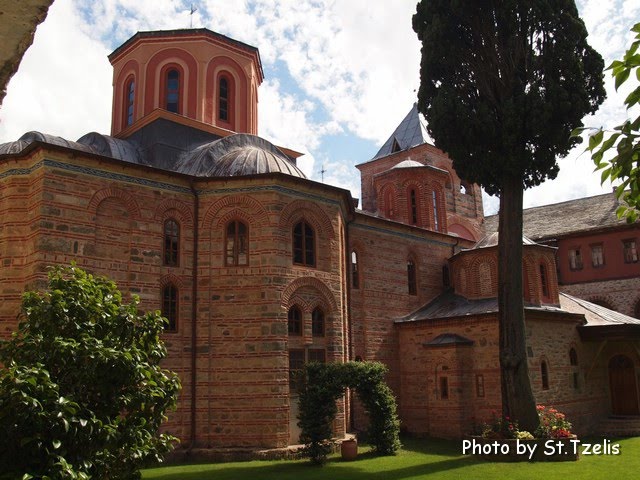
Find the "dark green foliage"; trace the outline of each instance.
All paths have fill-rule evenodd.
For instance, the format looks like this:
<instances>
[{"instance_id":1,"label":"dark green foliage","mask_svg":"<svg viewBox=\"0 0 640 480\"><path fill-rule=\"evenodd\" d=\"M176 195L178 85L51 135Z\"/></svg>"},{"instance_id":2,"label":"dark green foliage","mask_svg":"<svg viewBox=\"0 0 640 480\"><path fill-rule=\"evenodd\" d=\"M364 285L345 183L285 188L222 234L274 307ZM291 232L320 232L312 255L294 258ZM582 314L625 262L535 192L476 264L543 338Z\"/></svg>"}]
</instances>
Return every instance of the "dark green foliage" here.
<instances>
[{"instance_id":1,"label":"dark green foliage","mask_svg":"<svg viewBox=\"0 0 640 480\"><path fill-rule=\"evenodd\" d=\"M636 115L635 119L629 119L614 128L613 133L608 133L606 138L602 129L597 129L589 138L589 144L587 148L591 153L597 170L601 170L601 183L609 179L614 182L620 179L621 183L615 189L616 196L625 201L626 205L621 205L617 211L618 218L626 217L628 222L632 223L638 220L640 212L640 117ZM640 55L638 51L640 44L640 23L636 23L632 29L636 34L634 41L626 52L622 60L616 60L607 68L615 79L615 86L616 90L629 79L634 71L636 80L640 80ZM627 96L624 102L628 110L640 105L640 84ZM616 154L610 158L604 156L615 146ZM580 128L575 130L572 135L576 137L580 135L584 129Z\"/></svg>"},{"instance_id":2,"label":"dark green foliage","mask_svg":"<svg viewBox=\"0 0 640 480\"><path fill-rule=\"evenodd\" d=\"M569 135L587 113L594 113L605 97L602 75L603 60L586 42L587 32L573 0L475 0L421 0L413 19L413 27L422 43L421 83L418 96L418 107L428 120L428 129L437 146L449 154L461 179L480 184L490 194L500 194L498 265L498 292L502 410L505 417L517 419L524 430L534 431L538 423L527 364L522 277L522 191L558 174L556 157L566 155L577 140Z\"/></svg>"},{"instance_id":3,"label":"dark green foliage","mask_svg":"<svg viewBox=\"0 0 640 480\"><path fill-rule=\"evenodd\" d=\"M300 402L299 425L302 430L300 440L306 444L306 453L314 464L323 464L331 448L329 440L332 436L331 424L337 412L336 400L344 395L346 387L355 390L369 416L368 441L376 452L383 455L393 455L401 446L399 439L399 424L395 397L383 379L387 371L383 364L376 362L348 362L327 364L311 363L305 366L303 387L300 394Z\"/></svg>"},{"instance_id":4,"label":"dark green foliage","mask_svg":"<svg viewBox=\"0 0 640 480\"><path fill-rule=\"evenodd\" d=\"M158 313L137 314L137 298L132 304L123 304L121 296L114 283L104 278L94 277L73 266L53 268L49 275L49 287L46 293L28 292L23 297L23 320L11 341L0 343L0 360L5 366L0 372L0 476L4 478L39 477L79 479L92 478L139 478L139 469L151 461L157 461L173 446L174 437L157 433L166 411L174 406L180 386L177 376L159 367L159 362L167 353L160 339L164 321Z\"/></svg>"},{"instance_id":5,"label":"dark green foliage","mask_svg":"<svg viewBox=\"0 0 640 480\"><path fill-rule=\"evenodd\" d=\"M418 4L413 27L422 43L421 83L419 91L419 110L426 115L429 131L437 146L450 154L456 172L467 181L478 183L490 194L500 194L504 175L520 178L525 189L557 175L556 157L566 155L576 141L569 136L586 114L595 112L606 96L602 80L603 59L586 43L587 32L573 0L538 0L525 2L514 0L423 0Z\"/></svg>"}]
</instances>

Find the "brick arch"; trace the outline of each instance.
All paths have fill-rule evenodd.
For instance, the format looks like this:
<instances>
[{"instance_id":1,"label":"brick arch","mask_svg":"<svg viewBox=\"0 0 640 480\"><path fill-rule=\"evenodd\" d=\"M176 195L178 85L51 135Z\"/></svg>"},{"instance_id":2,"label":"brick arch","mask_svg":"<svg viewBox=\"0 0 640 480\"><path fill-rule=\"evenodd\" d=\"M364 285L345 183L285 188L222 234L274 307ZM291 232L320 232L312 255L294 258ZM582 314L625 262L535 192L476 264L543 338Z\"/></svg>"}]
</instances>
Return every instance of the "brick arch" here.
<instances>
[{"instance_id":1,"label":"brick arch","mask_svg":"<svg viewBox=\"0 0 640 480\"><path fill-rule=\"evenodd\" d=\"M127 82L129 78L133 78L135 83L134 86L134 121L141 116L139 114L142 104L142 88L139 63L135 59L131 59L121 69L115 82L114 95L112 125L112 130L117 133L128 127L124 121L126 113L124 108L125 102L128 92L125 92Z\"/></svg>"},{"instance_id":2,"label":"brick arch","mask_svg":"<svg viewBox=\"0 0 640 480\"><path fill-rule=\"evenodd\" d=\"M447 229L448 233L454 233L462 238L464 238L475 242L479 241L479 237L477 233L476 229L472 223L463 218L457 217L453 224L449 225Z\"/></svg>"},{"instance_id":3,"label":"brick arch","mask_svg":"<svg viewBox=\"0 0 640 480\"><path fill-rule=\"evenodd\" d=\"M318 208L317 204L304 200L295 200L287 205L282 211L279 224L281 228L286 229L292 226L297 221L303 218L309 221L314 228L325 236L332 239L336 236L332 225L331 220L325 212Z\"/></svg>"},{"instance_id":4,"label":"brick arch","mask_svg":"<svg viewBox=\"0 0 640 480\"><path fill-rule=\"evenodd\" d=\"M183 91L182 99L184 100L183 107L181 114L195 119L197 107L197 88L198 64L194 57L187 51L179 48L167 48L156 53L149 61L146 68L144 107L144 115L149 113L154 109L155 101L159 102L162 97L161 87L162 83L161 72L166 65L173 64L178 65L183 69L182 73L184 78Z\"/></svg>"},{"instance_id":5,"label":"brick arch","mask_svg":"<svg viewBox=\"0 0 640 480\"><path fill-rule=\"evenodd\" d=\"M206 76L204 118L205 123L216 124L217 116L215 111L217 103L216 101L217 97L218 80L221 74L226 73L234 82L235 95L233 109L235 112L235 119L231 126L235 127L235 131L242 132L250 132L247 115L247 103L249 86L247 76L243 68L234 60L227 56L221 55L213 58L206 66Z\"/></svg>"},{"instance_id":6,"label":"brick arch","mask_svg":"<svg viewBox=\"0 0 640 480\"><path fill-rule=\"evenodd\" d=\"M479 295L495 295L497 292L497 261L492 255L480 255L471 262L471 275L481 280L480 277L480 266L484 264L488 264L491 284L489 288L492 290L489 294L485 292L484 294L479 281L477 285L479 287L475 293Z\"/></svg>"},{"instance_id":7,"label":"brick arch","mask_svg":"<svg viewBox=\"0 0 640 480\"><path fill-rule=\"evenodd\" d=\"M172 284L178 288L181 293L185 286L183 281L177 276L171 273L160 277L159 282L160 287L163 288L170 284Z\"/></svg>"},{"instance_id":8,"label":"brick arch","mask_svg":"<svg viewBox=\"0 0 640 480\"><path fill-rule=\"evenodd\" d=\"M125 191L114 187L110 187L98 191L94 194L89 203L87 208L90 213L95 216L97 213L97 209L102 201L108 198L117 198L123 201L130 214L133 219L139 219L141 216L141 211L134 197Z\"/></svg>"},{"instance_id":9,"label":"brick arch","mask_svg":"<svg viewBox=\"0 0 640 480\"><path fill-rule=\"evenodd\" d=\"M312 308L310 304L300 296L294 293L289 300L289 303L285 306L287 313L292 307L296 306L300 308L301 313L308 313L312 311Z\"/></svg>"},{"instance_id":10,"label":"brick arch","mask_svg":"<svg viewBox=\"0 0 640 480\"><path fill-rule=\"evenodd\" d=\"M378 212L383 214L386 217L392 219L397 217L397 206L398 202L397 195L397 190L392 182L387 182L378 186L376 193L378 208ZM392 202L393 211L389 209L390 205L387 205L387 193L388 191Z\"/></svg>"},{"instance_id":11,"label":"brick arch","mask_svg":"<svg viewBox=\"0 0 640 480\"><path fill-rule=\"evenodd\" d=\"M337 303L331 291L324 282L314 277L302 277L294 280L287 285L282 293L281 300L281 304L288 310L292 304L291 299L295 297L298 290L304 287L310 287L318 291L320 297L328 308L325 313L335 312L338 308Z\"/></svg>"},{"instance_id":12,"label":"brick arch","mask_svg":"<svg viewBox=\"0 0 640 480\"><path fill-rule=\"evenodd\" d=\"M242 207L246 210L253 210L259 212L251 216L252 222L258 225L262 225L268 222L268 213L262 204L258 201L250 196L233 194L223 197L210 206L204 216L202 223L204 229L210 229L213 225L214 220L223 208L234 207ZM249 215L247 212L245 215Z\"/></svg>"},{"instance_id":13,"label":"brick arch","mask_svg":"<svg viewBox=\"0 0 640 480\"><path fill-rule=\"evenodd\" d=\"M555 278L555 265L553 261L546 255L540 255L536 263L537 266L544 265L547 277L547 286L548 294L547 298L552 300L558 298L558 288L557 281ZM540 287L541 299L542 297L542 284L540 278Z\"/></svg>"},{"instance_id":14,"label":"brick arch","mask_svg":"<svg viewBox=\"0 0 640 480\"><path fill-rule=\"evenodd\" d=\"M193 214L189 206L182 202L174 199L167 199L159 204L156 208L154 215L154 219L158 221L166 220L169 216L168 213L172 211L178 212L179 220L185 224L191 227L193 226Z\"/></svg>"},{"instance_id":15,"label":"brick arch","mask_svg":"<svg viewBox=\"0 0 640 480\"><path fill-rule=\"evenodd\" d=\"M252 223L255 223L253 218L245 211L238 209L233 209L221 217L219 219L215 227L222 227L227 225L230 221L235 220L239 220L246 224L247 226L251 226Z\"/></svg>"}]
</instances>

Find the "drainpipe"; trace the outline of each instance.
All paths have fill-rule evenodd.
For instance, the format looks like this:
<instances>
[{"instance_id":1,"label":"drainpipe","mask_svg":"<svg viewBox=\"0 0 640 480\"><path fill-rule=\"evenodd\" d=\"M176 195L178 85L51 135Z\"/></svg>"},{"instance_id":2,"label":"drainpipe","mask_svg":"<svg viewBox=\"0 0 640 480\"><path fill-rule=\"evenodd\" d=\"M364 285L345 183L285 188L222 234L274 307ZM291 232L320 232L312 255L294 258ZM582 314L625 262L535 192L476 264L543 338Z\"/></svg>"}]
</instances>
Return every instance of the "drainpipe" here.
<instances>
[{"instance_id":1,"label":"drainpipe","mask_svg":"<svg viewBox=\"0 0 640 480\"><path fill-rule=\"evenodd\" d=\"M190 453L195 446L196 440L196 380L197 382L196 368L197 364L196 360L197 348L197 308L198 304L197 299L198 269L198 260L199 198L198 193L194 186L193 181L190 181L190 188L193 195L194 209L193 238L193 254L192 277L192 297L191 352L191 428L190 443L188 451Z\"/></svg>"}]
</instances>

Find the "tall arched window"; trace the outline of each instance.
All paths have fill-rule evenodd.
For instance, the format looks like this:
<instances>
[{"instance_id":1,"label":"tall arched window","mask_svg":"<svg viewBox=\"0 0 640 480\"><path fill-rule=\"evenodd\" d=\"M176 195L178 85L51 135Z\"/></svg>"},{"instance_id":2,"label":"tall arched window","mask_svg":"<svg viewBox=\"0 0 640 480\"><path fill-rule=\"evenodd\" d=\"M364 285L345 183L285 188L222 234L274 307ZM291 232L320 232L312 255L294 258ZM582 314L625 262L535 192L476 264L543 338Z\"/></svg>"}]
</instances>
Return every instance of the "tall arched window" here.
<instances>
[{"instance_id":1,"label":"tall arched window","mask_svg":"<svg viewBox=\"0 0 640 480\"><path fill-rule=\"evenodd\" d=\"M222 76L219 81L219 85L218 112L218 118L223 121L228 122L230 121L229 109L230 97L230 88L229 81L226 76Z\"/></svg>"},{"instance_id":2,"label":"tall arched window","mask_svg":"<svg viewBox=\"0 0 640 480\"><path fill-rule=\"evenodd\" d=\"M351 252L351 271L352 289L359 289L359 277L358 258L357 253L355 250Z\"/></svg>"},{"instance_id":3,"label":"tall arched window","mask_svg":"<svg viewBox=\"0 0 640 480\"><path fill-rule=\"evenodd\" d=\"M578 364L578 359L577 352L573 346L570 350L569 354L570 364L572 366L577 366Z\"/></svg>"},{"instance_id":4,"label":"tall arched window","mask_svg":"<svg viewBox=\"0 0 640 480\"><path fill-rule=\"evenodd\" d=\"M300 309L296 306L294 306L289 309L288 316L288 331L289 335L298 336L302 336L302 315Z\"/></svg>"},{"instance_id":5,"label":"tall arched window","mask_svg":"<svg viewBox=\"0 0 640 480\"><path fill-rule=\"evenodd\" d=\"M440 221L438 212L439 210L438 199L438 195L437 193L434 189L432 192L433 220L434 218L434 230L439 231L440 229Z\"/></svg>"},{"instance_id":6,"label":"tall arched window","mask_svg":"<svg viewBox=\"0 0 640 480\"><path fill-rule=\"evenodd\" d=\"M325 337L325 316L323 311L320 307L316 307L312 313L312 335L318 337Z\"/></svg>"},{"instance_id":7,"label":"tall arched window","mask_svg":"<svg viewBox=\"0 0 640 480\"><path fill-rule=\"evenodd\" d=\"M168 322L168 325L164 331L171 332L177 332L178 314L178 290L176 286L170 283L164 286L162 290L162 307L161 311L163 317L167 318Z\"/></svg>"},{"instance_id":8,"label":"tall arched window","mask_svg":"<svg viewBox=\"0 0 640 480\"><path fill-rule=\"evenodd\" d=\"M178 223L173 219L167 219L164 223L163 261L164 266L179 266L179 253L180 231Z\"/></svg>"},{"instance_id":9,"label":"tall arched window","mask_svg":"<svg viewBox=\"0 0 640 480\"><path fill-rule=\"evenodd\" d=\"M383 199L384 203L384 214L386 218L393 219L395 212L394 209L394 200L393 191L391 188L387 188L384 193Z\"/></svg>"},{"instance_id":10,"label":"tall arched window","mask_svg":"<svg viewBox=\"0 0 640 480\"><path fill-rule=\"evenodd\" d=\"M179 103L180 91L180 73L176 68L172 68L167 71L166 76L165 109L171 112L180 113Z\"/></svg>"},{"instance_id":11,"label":"tall arched window","mask_svg":"<svg viewBox=\"0 0 640 480\"><path fill-rule=\"evenodd\" d=\"M295 224L293 231L293 263L295 264L315 267L315 236L313 228L304 220Z\"/></svg>"},{"instance_id":12,"label":"tall arched window","mask_svg":"<svg viewBox=\"0 0 640 480\"><path fill-rule=\"evenodd\" d=\"M248 265L248 228L246 224L238 220L234 220L227 225L226 232L226 239L225 243L226 247L226 265L231 266L237 266Z\"/></svg>"},{"instance_id":13,"label":"tall arched window","mask_svg":"<svg viewBox=\"0 0 640 480\"><path fill-rule=\"evenodd\" d=\"M409 216L411 224L416 225L418 222L418 208L416 191L413 187L409 191L409 200L410 214Z\"/></svg>"},{"instance_id":14,"label":"tall arched window","mask_svg":"<svg viewBox=\"0 0 640 480\"><path fill-rule=\"evenodd\" d=\"M417 295L417 285L416 270L415 263L411 260L407 260L407 268L408 290L409 295Z\"/></svg>"},{"instance_id":15,"label":"tall arched window","mask_svg":"<svg viewBox=\"0 0 640 480\"><path fill-rule=\"evenodd\" d=\"M135 82L133 76L126 82L125 95L124 109L125 121L125 126L129 126L133 123L134 117L135 91Z\"/></svg>"},{"instance_id":16,"label":"tall arched window","mask_svg":"<svg viewBox=\"0 0 640 480\"><path fill-rule=\"evenodd\" d=\"M545 360L542 360L540 364L541 379L542 387L543 390L548 390L549 388L549 377L548 368L547 364Z\"/></svg>"}]
</instances>

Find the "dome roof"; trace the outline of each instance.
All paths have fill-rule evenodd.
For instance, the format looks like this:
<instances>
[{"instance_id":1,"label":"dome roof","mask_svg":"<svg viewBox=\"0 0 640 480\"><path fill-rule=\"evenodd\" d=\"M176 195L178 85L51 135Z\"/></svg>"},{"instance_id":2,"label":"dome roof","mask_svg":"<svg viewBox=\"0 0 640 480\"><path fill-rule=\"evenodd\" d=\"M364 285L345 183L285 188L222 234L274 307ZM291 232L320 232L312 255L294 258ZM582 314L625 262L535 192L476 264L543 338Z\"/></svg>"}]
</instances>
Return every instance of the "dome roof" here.
<instances>
[{"instance_id":1,"label":"dome roof","mask_svg":"<svg viewBox=\"0 0 640 480\"><path fill-rule=\"evenodd\" d=\"M0 146L0 154L15 154L20 152L25 148L34 142L39 142L51 144L86 152L93 153L93 150L88 146L75 142L69 141L61 137L43 133L36 131L30 131L21 136L17 141L5 143Z\"/></svg>"},{"instance_id":2,"label":"dome roof","mask_svg":"<svg viewBox=\"0 0 640 480\"><path fill-rule=\"evenodd\" d=\"M177 165L177 171L190 175L205 177L239 176L278 172L302 178L306 178L303 172L283 153L271 143L257 136L246 134L235 134L200 146L182 156Z\"/></svg>"},{"instance_id":3,"label":"dome roof","mask_svg":"<svg viewBox=\"0 0 640 480\"><path fill-rule=\"evenodd\" d=\"M408 159L396 164L393 168L392 166L393 169L400 168L424 167L425 165L417 161L409 159Z\"/></svg>"},{"instance_id":4,"label":"dome roof","mask_svg":"<svg viewBox=\"0 0 640 480\"><path fill-rule=\"evenodd\" d=\"M141 156L137 148L129 141L105 135L95 132L91 132L79 138L77 142L88 147L94 152L100 155L138 164L143 164Z\"/></svg>"}]
</instances>

